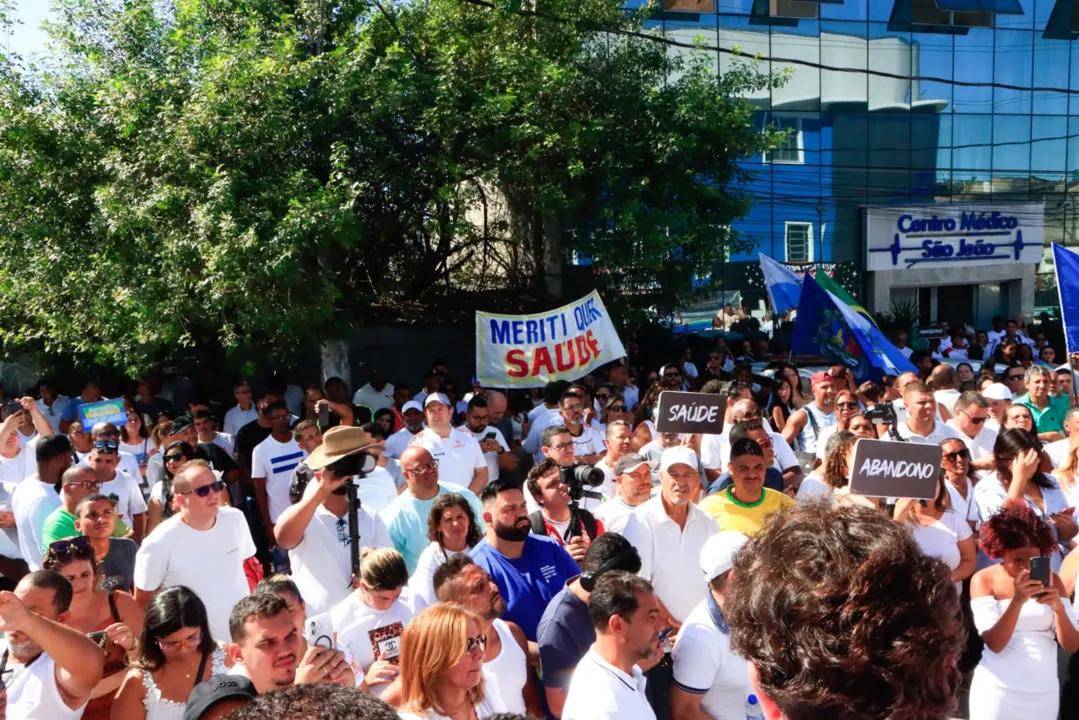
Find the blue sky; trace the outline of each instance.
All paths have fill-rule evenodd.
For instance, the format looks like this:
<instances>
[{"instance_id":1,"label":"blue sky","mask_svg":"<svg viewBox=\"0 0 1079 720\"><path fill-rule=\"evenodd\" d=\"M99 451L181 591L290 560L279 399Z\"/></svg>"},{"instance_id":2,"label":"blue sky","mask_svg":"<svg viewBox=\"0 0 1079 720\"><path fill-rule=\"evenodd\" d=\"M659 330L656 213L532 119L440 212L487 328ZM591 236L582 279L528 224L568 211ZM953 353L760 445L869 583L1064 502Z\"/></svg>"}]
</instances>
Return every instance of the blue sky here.
<instances>
[{"instance_id":1,"label":"blue sky","mask_svg":"<svg viewBox=\"0 0 1079 720\"><path fill-rule=\"evenodd\" d=\"M51 3L47 0L16 0L17 4L16 18L23 23L15 26L10 36L3 39L5 46L13 52L21 55L25 58L44 49L47 37L41 27L42 22L46 19Z\"/></svg>"}]
</instances>

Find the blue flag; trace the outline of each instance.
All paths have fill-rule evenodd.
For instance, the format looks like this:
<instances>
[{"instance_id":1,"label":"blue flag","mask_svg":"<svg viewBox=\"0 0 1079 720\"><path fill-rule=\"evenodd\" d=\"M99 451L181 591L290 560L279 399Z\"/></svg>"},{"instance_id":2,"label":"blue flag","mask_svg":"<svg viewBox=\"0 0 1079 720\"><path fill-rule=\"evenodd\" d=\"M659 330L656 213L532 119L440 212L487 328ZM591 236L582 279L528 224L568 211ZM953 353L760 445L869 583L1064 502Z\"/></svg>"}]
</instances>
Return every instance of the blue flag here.
<instances>
[{"instance_id":1,"label":"blue flag","mask_svg":"<svg viewBox=\"0 0 1079 720\"><path fill-rule=\"evenodd\" d=\"M878 378L884 374L894 375L904 372L916 372L915 367L882 335L880 331L841 300L819 286L812 277L806 276L803 281L792 343L793 352L818 355L850 368L857 382Z\"/></svg>"},{"instance_id":2,"label":"blue flag","mask_svg":"<svg viewBox=\"0 0 1079 720\"><path fill-rule=\"evenodd\" d=\"M773 314L780 315L798 306L801 289L801 280L794 272L763 253L759 253L759 259L767 291L772 304Z\"/></svg>"},{"instance_id":3,"label":"blue flag","mask_svg":"<svg viewBox=\"0 0 1079 720\"><path fill-rule=\"evenodd\" d=\"M1079 352L1079 255L1053 242L1053 254L1059 297L1068 353Z\"/></svg>"}]
</instances>

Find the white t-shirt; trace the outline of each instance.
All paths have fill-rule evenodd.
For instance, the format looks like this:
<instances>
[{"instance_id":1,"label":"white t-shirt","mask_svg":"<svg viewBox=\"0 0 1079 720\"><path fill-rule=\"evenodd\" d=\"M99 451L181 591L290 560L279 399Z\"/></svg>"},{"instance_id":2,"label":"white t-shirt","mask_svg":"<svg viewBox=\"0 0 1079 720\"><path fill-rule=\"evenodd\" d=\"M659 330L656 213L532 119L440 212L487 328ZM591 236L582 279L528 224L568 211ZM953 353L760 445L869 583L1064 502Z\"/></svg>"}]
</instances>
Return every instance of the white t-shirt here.
<instances>
[{"instance_id":1,"label":"white t-shirt","mask_svg":"<svg viewBox=\"0 0 1079 720\"><path fill-rule=\"evenodd\" d=\"M674 682L684 691L702 695L701 708L710 718L744 717L744 705L749 695L755 691L751 688L746 660L732 651L730 647L729 627L721 614L713 615L716 611L707 600L695 607L680 629L672 654Z\"/></svg>"},{"instance_id":2,"label":"white t-shirt","mask_svg":"<svg viewBox=\"0 0 1079 720\"><path fill-rule=\"evenodd\" d=\"M772 466L782 472L788 468L800 466L798 460L790 446L783 438L781 434L767 431L773 446L774 457ZM709 469L718 469L722 472L726 472L730 459L730 443L729 432L720 436L719 459L721 467ZM822 437L826 431L831 428L822 428ZM821 446L819 440L818 450Z\"/></svg>"},{"instance_id":3,"label":"white t-shirt","mask_svg":"<svg viewBox=\"0 0 1079 720\"><path fill-rule=\"evenodd\" d=\"M964 516L952 509L944 512L940 520L929 526L924 526L911 522L907 523L913 532L914 538L926 556L940 559L953 571L959 566L961 559L957 543L972 536L972 530ZM962 585L958 581L955 585L957 593L962 593Z\"/></svg>"},{"instance_id":4,"label":"white t-shirt","mask_svg":"<svg viewBox=\"0 0 1079 720\"><path fill-rule=\"evenodd\" d=\"M913 352L913 348L907 347L899 348L895 348L902 354L903 354L905 358L909 359Z\"/></svg>"},{"instance_id":5,"label":"white t-shirt","mask_svg":"<svg viewBox=\"0 0 1079 720\"><path fill-rule=\"evenodd\" d=\"M351 554L349 544L348 514L340 519L320 504L317 508L299 544L288 551L292 569L292 578L296 583L306 604L308 617L327 612L348 596L351 590ZM367 508L361 506L356 513L361 547L380 548L394 546L381 519ZM307 494L317 491L317 483L309 483Z\"/></svg>"},{"instance_id":6,"label":"white t-shirt","mask_svg":"<svg viewBox=\"0 0 1079 720\"><path fill-rule=\"evenodd\" d=\"M954 430L967 447L971 454L971 460L976 461L993 454L993 449L998 435L997 431L984 426L973 439L968 436L956 426L954 420L949 420L946 424Z\"/></svg>"},{"instance_id":7,"label":"white t-shirt","mask_svg":"<svg viewBox=\"0 0 1079 720\"><path fill-rule=\"evenodd\" d=\"M290 505L288 493L292 472L299 463L308 456L294 439L290 438L287 442L282 443L269 436L255 447L252 456L251 478L265 478L268 499L270 519L275 524L280 514Z\"/></svg>"},{"instance_id":8,"label":"white t-shirt","mask_svg":"<svg viewBox=\"0 0 1079 720\"><path fill-rule=\"evenodd\" d=\"M469 431L451 427L448 437L443 438L430 428L426 428L413 438L410 445L424 447L434 459L439 461L438 471L440 480L456 484L467 488L471 485L475 470L488 467L477 441Z\"/></svg>"},{"instance_id":9,"label":"white t-shirt","mask_svg":"<svg viewBox=\"0 0 1079 720\"><path fill-rule=\"evenodd\" d=\"M394 386L388 382L381 390L375 390L371 384L369 382L356 391L351 402L355 405L367 407L373 414L381 409L394 407L393 401Z\"/></svg>"},{"instance_id":10,"label":"white t-shirt","mask_svg":"<svg viewBox=\"0 0 1079 720\"><path fill-rule=\"evenodd\" d=\"M244 514L235 508L221 507L218 512L215 524L209 531L198 531L185 524L180 515L175 515L161 523L143 542L137 553L134 571L135 588L148 592L180 585L186 586L197 594L206 607L211 633L216 640L230 641L229 616L234 605L250 592L243 565L256 551Z\"/></svg>"},{"instance_id":11,"label":"white t-shirt","mask_svg":"<svg viewBox=\"0 0 1079 720\"><path fill-rule=\"evenodd\" d=\"M8 487L9 492L13 490L15 486L37 471L35 448L22 448L14 458L0 457L0 481Z\"/></svg>"},{"instance_id":12,"label":"white t-shirt","mask_svg":"<svg viewBox=\"0 0 1079 720\"><path fill-rule=\"evenodd\" d=\"M353 666L358 684L375 660L375 649L379 651L382 659L399 664L401 634L414 615L412 611L400 598L384 611L372 609L359 600L359 592L352 592L331 610L331 617L338 644L348 648L353 657ZM369 687L371 694L379 697L390 683L380 683Z\"/></svg>"},{"instance_id":13,"label":"white t-shirt","mask_svg":"<svg viewBox=\"0 0 1079 720\"><path fill-rule=\"evenodd\" d=\"M948 489L951 509L958 515L971 522L978 522L979 518L979 510L977 502L974 496L974 486L969 477L966 480L966 497L964 498L951 482L945 482L946 489Z\"/></svg>"},{"instance_id":14,"label":"white t-shirt","mask_svg":"<svg viewBox=\"0 0 1079 720\"><path fill-rule=\"evenodd\" d=\"M44 652L28 665L24 665L7 656L8 649L6 640L0 640L0 651L7 659L7 671L12 672L9 677L5 672L5 680L7 687L7 697L6 716L9 720L77 720L82 717L86 702L74 709L70 708L61 695L56 682L56 668L54 660Z\"/></svg>"},{"instance_id":15,"label":"white t-shirt","mask_svg":"<svg viewBox=\"0 0 1079 720\"><path fill-rule=\"evenodd\" d=\"M417 610L438 603L433 584L433 578L435 573L449 558L459 554L468 554L468 550L457 552L444 550L437 542L431 542L420 555L416 569L411 575L408 586L413 599L413 603Z\"/></svg>"},{"instance_id":16,"label":"white t-shirt","mask_svg":"<svg viewBox=\"0 0 1079 720\"><path fill-rule=\"evenodd\" d=\"M401 454L404 450L411 442L415 436L406 428L402 428L387 438L385 445L385 453L389 458L399 459Z\"/></svg>"},{"instance_id":17,"label":"white t-shirt","mask_svg":"<svg viewBox=\"0 0 1079 720\"><path fill-rule=\"evenodd\" d=\"M916 434L911 430L906 422L900 422L894 426L899 436L905 440L915 443L937 445L945 439L957 439L962 440L965 436L960 432L938 420L929 435L924 437ZM890 432L885 434L881 439L892 440Z\"/></svg>"},{"instance_id":18,"label":"white t-shirt","mask_svg":"<svg viewBox=\"0 0 1079 720\"><path fill-rule=\"evenodd\" d=\"M235 437L241 428L248 424L257 420L258 414L257 408L253 404L247 411L243 410L238 404L226 412L223 424L223 432L233 437Z\"/></svg>"},{"instance_id":19,"label":"white t-shirt","mask_svg":"<svg viewBox=\"0 0 1079 720\"><path fill-rule=\"evenodd\" d=\"M954 407L960 395L960 391L956 389L947 389L943 390L938 390L933 393L935 399L938 404L945 407L950 414L954 415Z\"/></svg>"},{"instance_id":20,"label":"white t-shirt","mask_svg":"<svg viewBox=\"0 0 1079 720\"><path fill-rule=\"evenodd\" d=\"M1070 441L1068 437L1064 439L1045 444L1043 448L1048 455L1052 462L1054 470L1063 466L1067 460Z\"/></svg>"},{"instance_id":21,"label":"white t-shirt","mask_svg":"<svg viewBox=\"0 0 1079 720\"><path fill-rule=\"evenodd\" d=\"M806 503L823 499L827 500L831 505L835 505L835 498L833 490L823 479L823 477L816 473L810 473L803 479L795 496L795 500L799 503Z\"/></svg>"},{"instance_id":22,"label":"white t-shirt","mask_svg":"<svg viewBox=\"0 0 1079 720\"><path fill-rule=\"evenodd\" d=\"M125 472L138 481L142 478L142 472L137 459L135 455L120 449L118 455L117 472ZM79 459L79 464L90 468L89 453L76 453Z\"/></svg>"},{"instance_id":23,"label":"white t-shirt","mask_svg":"<svg viewBox=\"0 0 1079 720\"><path fill-rule=\"evenodd\" d=\"M562 715L562 720L655 720L656 716L645 695L646 679L638 666L634 665L632 675L628 675L599 656L594 644L574 670Z\"/></svg>"},{"instance_id":24,"label":"white t-shirt","mask_svg":"<svg viewBox=\"0 0 1079 720\"><path fill-rule=\"evenodd\" d=\"M361 505L374 513L380 513L391 504L398 494L392 475L384 468L378 467L357 483L357 495Z\"/></svg>"},{"instance_id":25,"label":"white t-shirt","mask_svg":"<svg viewBox=\"0 0 1079 720\"><path fill-rule=\"evenodd\" d=\"M31 571L39 570L43 554L42 547L44 522L51 512L62 505L61 499L53 486L40 481L36 473L17 486L12 494L11 503L18 533L20 553L27 562Z\"/></svg>"},{"instance_id":26,"label":"white t-shirt","mask_svg":"<svg viewBox=\"0 0 1079 720\"><path fill-rule=\"evenodd\" d=\"M147 504L138 480L127 472L117 469L114 479L106 482L101 485L100 493L110 497L116 497L116 512L118 519L122 520L128 527L132 527L132 516L147 513Z\"/></svg>"},{"instance_id":27,"label":"white t-shirt","mask_svg":"<svg viewBox=\"0 0 1079 720\"><path fill-rule=\"evenodd\" d=\"M493 439L497 441L503 452L509 452L510 448L500 430L493 426L487 426L482 432L478 433L472 432L466 425L462 425L459 429L466 431L472 434L478 443L482 442L485 437L489 434L494 435ZM488 482L492 482L498 479L500 470L499 463L499 452L486 452L484 456L488 469Z\"/></svg>"},{"instance_id":28,"label":"white t-shirt","mask_svg":"<svg viewBox=\"0 0 1079 720\"><path fill-rule=\"evenodd\" d=\"M620 497L616 496L603 502L593 511L593 515L602 523L605 532L622 533L629 519L636 507L629 505Z\"/></svg>"},{"instance_id":29,"label":"white t-shirt","mask_svg":"<svg viewBox=\"0 0 1079 720\"><path fill-rule=\"evenodd\" d=\"M212 443L220 447L224 450L232 457L234 454L235 441L234 436L227 433L221 432L216 432Z\"/></svg>"},{"instance_id":30,"label":"white t-shirt","mask_svg":"<svg viewBox=\"0 0 1079 720\"><path fill-rule=\"evenodd\" d=\"M592 455L606 453L606 448L603 435L590 425L582 425L581 433L576 436L570 435L574 446L574 454L576 458ZM560 414L555 414L549 421L547 427L552 427L564 424L564 420Z\"/></svg>"}]
</instances>

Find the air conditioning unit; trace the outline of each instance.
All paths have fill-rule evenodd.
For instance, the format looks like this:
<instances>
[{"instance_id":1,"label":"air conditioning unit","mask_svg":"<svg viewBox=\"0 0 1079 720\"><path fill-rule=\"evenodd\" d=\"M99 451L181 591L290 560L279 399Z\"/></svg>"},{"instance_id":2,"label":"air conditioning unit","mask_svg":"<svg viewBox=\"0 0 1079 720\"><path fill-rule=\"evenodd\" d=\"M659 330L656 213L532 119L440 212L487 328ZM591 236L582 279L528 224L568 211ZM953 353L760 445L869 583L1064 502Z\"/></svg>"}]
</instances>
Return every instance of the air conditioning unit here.
<instances>
[{"instance_id":1,"label":"air conditioning unit","mask_svg":"<svg viewBox=\"0 0 1079 720\"><path fill-rule=\"evenodd\" d=\"M806 0L769 0L769 13L770 17L805 19L818 19L819 15L819 2L813 2Z\"/></svg>"}]
</instances>

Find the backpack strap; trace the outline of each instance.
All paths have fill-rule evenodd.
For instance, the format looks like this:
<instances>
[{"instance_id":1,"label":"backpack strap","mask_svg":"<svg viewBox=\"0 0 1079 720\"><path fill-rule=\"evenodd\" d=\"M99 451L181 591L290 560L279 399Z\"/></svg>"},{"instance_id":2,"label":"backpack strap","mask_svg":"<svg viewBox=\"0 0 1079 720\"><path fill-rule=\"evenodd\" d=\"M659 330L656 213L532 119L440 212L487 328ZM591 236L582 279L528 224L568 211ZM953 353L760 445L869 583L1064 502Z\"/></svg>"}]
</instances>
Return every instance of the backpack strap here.
<instances>
[{"instance_id":1,"label":"backpack strap","mask_svg":"<svg viewBox=\"0 0 1079 720\"><path fill-rule=\"evenodd\" d=\"M542 514L542 510L537 510L529 514L529 518L531 527L533 533L540 536L547 536L547 528Z\"/></svg>"}]
</instances>

